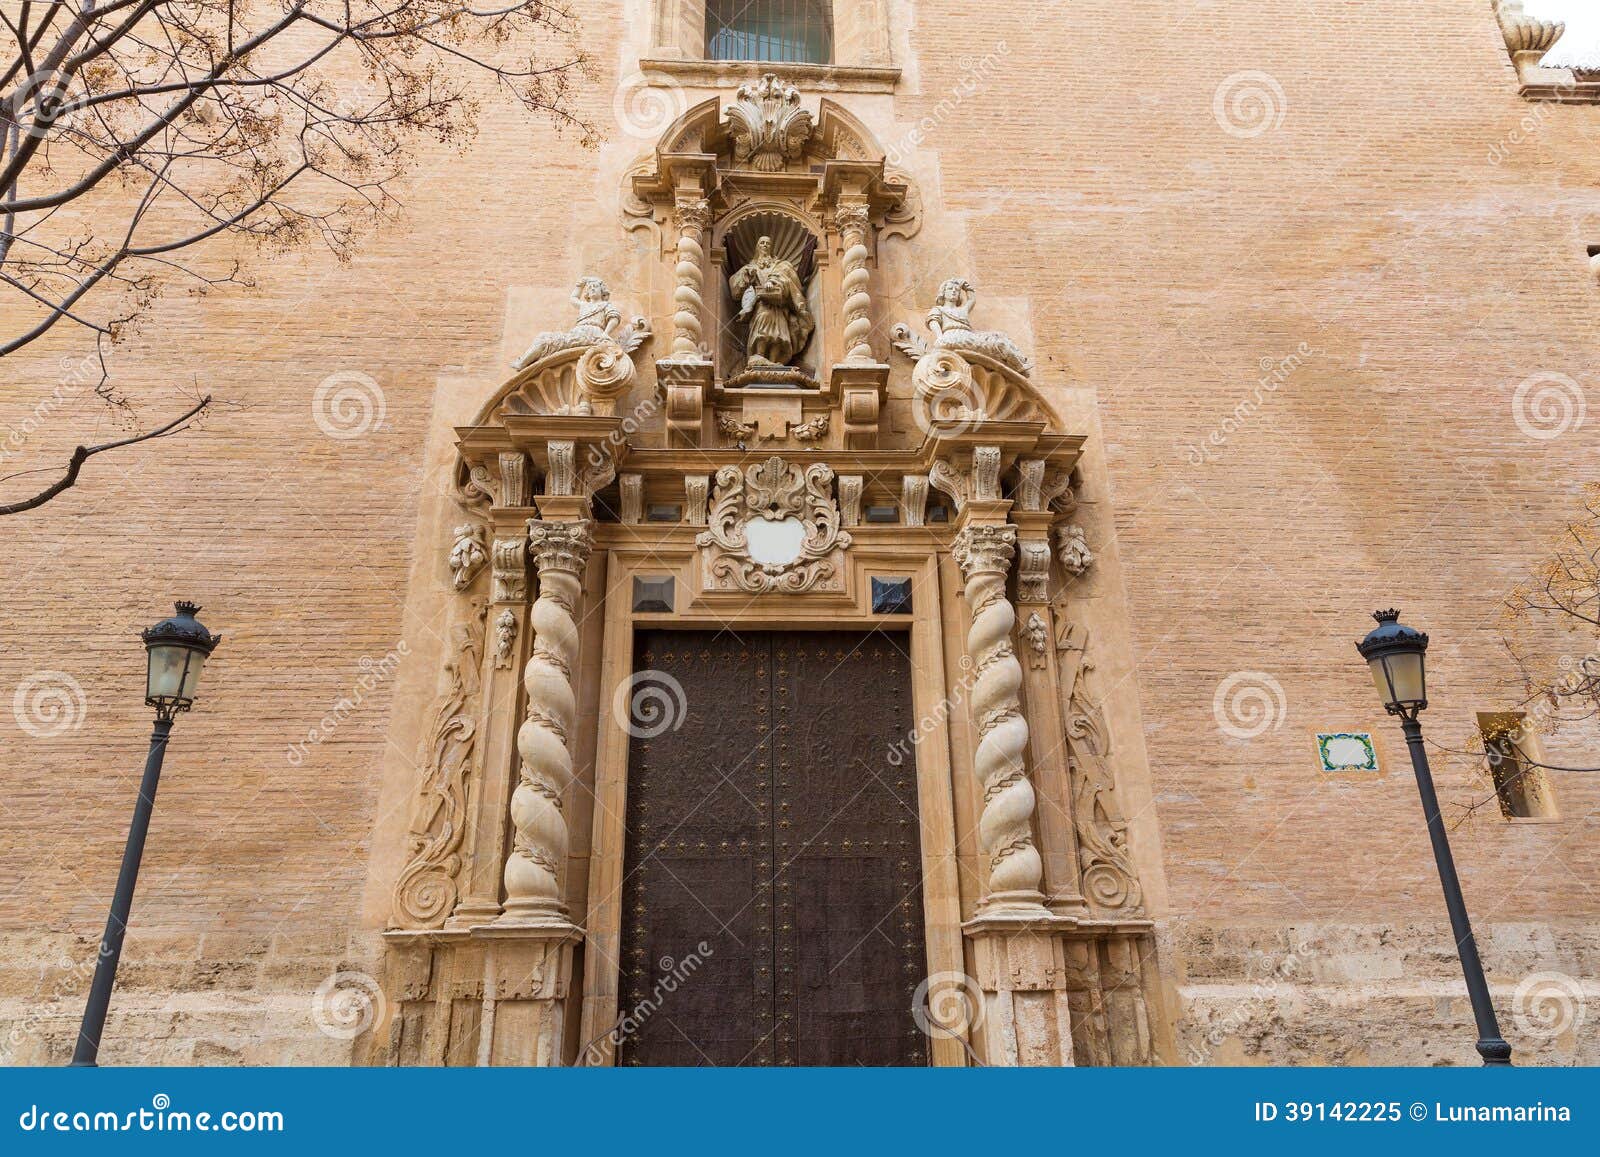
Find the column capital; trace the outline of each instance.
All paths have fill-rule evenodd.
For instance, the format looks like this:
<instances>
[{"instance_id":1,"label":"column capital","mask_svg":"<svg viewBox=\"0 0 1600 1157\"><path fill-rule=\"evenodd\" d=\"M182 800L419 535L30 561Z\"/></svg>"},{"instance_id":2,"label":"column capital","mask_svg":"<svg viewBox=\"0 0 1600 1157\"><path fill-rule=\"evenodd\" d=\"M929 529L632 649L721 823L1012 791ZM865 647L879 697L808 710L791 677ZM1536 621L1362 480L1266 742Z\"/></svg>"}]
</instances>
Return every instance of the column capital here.
<instances>
[{"instance_id":1,"label":"column capital","mask_svg":"<svg viewBox=\"0 0 1600 1157\"><path fill-rule=\"evenodd\" d=\"M1003 575L1008 573L1015 558L1017 547L1017 527L1009 524L992 525L968 525L958 532L952 546L952 555L966 578L988 573Z\"/></svg>"},{"instance_id":2,"label":"column capital","mask_svg":"<svg viewBox=\"0 0 1600 1157\"><path fill-rule=\"evenodd\" d=\"M593 544L592 523L588 518L568 521L529 519L528 524L527 550L541 576L548 571L563 571L576 575L581 574L587 563Z\"/></svg>"}]
</instances>

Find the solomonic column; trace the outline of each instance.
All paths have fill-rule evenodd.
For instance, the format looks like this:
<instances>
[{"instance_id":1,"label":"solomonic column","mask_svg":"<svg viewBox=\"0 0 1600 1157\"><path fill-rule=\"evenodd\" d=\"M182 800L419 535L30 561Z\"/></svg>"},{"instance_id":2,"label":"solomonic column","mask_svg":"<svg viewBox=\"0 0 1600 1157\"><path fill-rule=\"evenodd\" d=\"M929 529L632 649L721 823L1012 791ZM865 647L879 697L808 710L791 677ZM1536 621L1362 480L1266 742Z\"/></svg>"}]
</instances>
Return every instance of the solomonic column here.
<instances>
[{"instance_id":1,"label":"solomonic column","mask_svg":"<svg viewBox=\"0 0 1600 1157\"><path fill-rule=\"evenodd\" d=\"M969 525L958 534L952 550L962 572L971 619L966 650L972 661L975 681L971 694L971 709L978 736L973 768L983 788L983 805L979 823L980 843L986 855L987 880L981 911L1035 912L1044 916L1041 860L1032 831L1035 797L1024 763L1030 731L1018 697L1024 676L1014 650L1015 611L1006 593L1006 580L1017 550L1017 528L1008 525Z\"/></svg>"},{"instance_id":2,"label":"solomonic column","mask_svg":"<svg viewBox=\"0 0 1600 1157\"><path fill-rule=\"evenodd\" d=\"M516 737L522 763L519 783L512 797L513 848L504 868L506 898L499 924L570 924L560 885L568 849L568 830L563 808L564 794L574 775L569 739L577 710L572 678L578 647L577 612L582 590L581 578L591 550L591 523L586 519L567 522L533 520L528 523L528 551L538 573L539 592L529 615L534 638L531 655L524 672L528 711Z\"/></svg>"},{"instance_id":3,"label":"solomonic column","mask_svg":"<svg viewBox=\"0 0 1600 1157\"><path fill-rule=\"evenodd\" d=\"M966 523L953 542L953 555L962 572L971 620L966 643L975 681L970 692L970 706L977 737L972 766L984 792L977 828L986 872L981 900L963 929L972 944L977 985L983 994L983 1018L969 1033L989 1066L1073 1064L1070 1003L1067 989L1063 934L1076 927L1077 920L1051 913L1044 905L1042 861L1033 830L1036 799L1026 768L1030 731L1019 697L1024 675L1013 640L1017 614L1006 592L1007 578L1018 548L1016 525L972 520L981 505L991 508L979 517L1004 517L1005 501L969 502Z\"/></svg>"}]
</instances>

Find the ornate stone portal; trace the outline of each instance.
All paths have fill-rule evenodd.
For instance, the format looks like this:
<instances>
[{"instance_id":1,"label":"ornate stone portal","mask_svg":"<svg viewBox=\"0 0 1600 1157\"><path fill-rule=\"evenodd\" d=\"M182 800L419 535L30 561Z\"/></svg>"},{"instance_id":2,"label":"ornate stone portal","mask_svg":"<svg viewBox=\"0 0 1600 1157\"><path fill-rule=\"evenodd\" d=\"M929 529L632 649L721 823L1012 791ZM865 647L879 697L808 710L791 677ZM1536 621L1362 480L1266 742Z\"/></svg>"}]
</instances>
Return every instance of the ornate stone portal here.
<instances>
[{"instance_id":1,"label":"ornate stone portal","mask_svg":"<svg viewBox=\"0 0 1600 1157\"><path fill-rule=\"evenodd\" d=\"M966 1016L925 1028L934 1064L1148 1063L1162 1047L1150 928L1129 826L1120 807L1108 716L1092 692L1076 593L1095 581L1072 486L1085 438L1067 430L1038 393L1033 364L1013 336L972 326L973 282L950 276L935 288L926 341L895 325L893 346L909 358L891 365L871 337L891 309L873 293L880 247L915 232L913 190L888 171L873 137L840 106L769 78L687 110L627 183L624 225L652 237L660 278L619 270L617 284L666 286L646 308L670 343L651 367L642 361L651 321L628 324L597 276L578 281L575 326L537 334L507 381L456 434L455 496L443 525L454 644L416 776L416 809L395 881L384 1058L394 1063L608 1063L631 1015L620 999L623 862L630 744L639 740L640 696L660 708L651 725L669 727L690 709L635 662L634 632L671 627L743 631L869 630L896 633L911 659L914 716L894 763L915 773L928 1004L905 1015L933 1017L938 983L961 976L975 995ZM754 717L742 724L758 737L779 723Z\"/></svg>"}]
</instances>

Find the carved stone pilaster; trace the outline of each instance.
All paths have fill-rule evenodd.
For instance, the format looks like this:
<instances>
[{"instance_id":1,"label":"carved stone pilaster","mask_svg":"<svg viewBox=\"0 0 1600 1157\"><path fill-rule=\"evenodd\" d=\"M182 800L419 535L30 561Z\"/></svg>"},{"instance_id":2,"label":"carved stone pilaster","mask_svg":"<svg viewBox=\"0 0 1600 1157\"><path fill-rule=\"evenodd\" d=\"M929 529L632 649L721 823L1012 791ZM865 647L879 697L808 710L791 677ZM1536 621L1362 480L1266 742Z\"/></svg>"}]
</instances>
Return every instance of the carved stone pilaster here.
<instances>
[{"instance_id":1,"label":"carved stone pilaster","mask_svg":"<svg viewBox=\"0 0 1600 1157\"><path fill-rule=\"evenodd\" d=\"M1018 602L1024 604L1038 604L1048 601L1048 587L1051 558L1050 546L1047 539L1029 537L1019 541L1017 594Z\"/></svg>"},{"instance_id":2,"label":"carved stone pilaster","mask_svg":"<svg viewBox=\"0 0 1600 1157\"><path fill-rule=\"evenodd\" d=\"M506 451L497 455L500 474L499 506L527 506L531 500L531 482L527 455L520 451Z\"/></svg>"},{"instance_id":3,"label":"carved stone pilaster","mask_svg":"<svg viewBox=\"0 0 1600 1157\"><path fill-rule=\"evenodd\" d=\"M986 888L980 911L1045 912L1041 901L1042 862L1031 830L1036 798L1023 763L1030 736L1018 694L1023 675L1011 642L1017 616L1006 594L1006 578L1016 553L1017 529L1009 525L976 525L960 530L952 551L965 579L965 595L972 615L966 645L976 678L969 702L979 738L972 765L984 791L979 826L980 843L987 857Z\"/></svg>"},{"instance_id":4,"label":"carved stone pilaster","mask_svg":"<svg viewBox=\"0 0 1600 1157\"><path fill-rule=\"evenodd\" d=\"M520 781L512 797L513 849L504 870L506 898L499 924L567 924L567 910L560 891L568 844L568 831L563 809L564 794L572 779L570 736L576 712L573 674L578 644L577 610L581 594L581 578L592 544L590 521L561 522L529 520L528 549L539 575L539 592L531 612L533 649L524 674L528 713L516 736L522 762Z\"/></svg>"},{"instance_id":5,"label":"carved stone pilaster","mask_svg":"<svg viewBox=\"0 0 1600 1157\"><path fill-rule=\"evenodd\" d=\"M709 203L704 197L679 195L674 206L674 220L677 231L673 328L671 358L686 360L703 358L703 335L705 310L703 296L705 254L702 241L711 219Z\"/></svg>"},{"instance_id":6,"label":"carved stone pilaster","mask_svg":"<svg viewBox=\"0 0 1600 1157\"><path fill-rule=\"evenodd\" d=\"M548 496L570 496L576 492L578 474L577 467L576 442L561 440L547 442L548 467L544 483L544 494Z\"/></svg>"},{"instance_id":7,"label":"carved stone pilaster","mask_svg":"<svg viewBox=\"0 0 1600 1157\"><path fill-rule=\"evenodd\" d=\"M906 474L902 479L902 524L909 527L919 527L925 524L926 505L929 488L929 478L925 475Z\"/></svg>"},{"instance_id":8,"label":"carved stone pilaster","mask_svg":"<svg viewBox=\"0 0 1600 1157\"><path fill-rule=\"evenodd\" d=\"M850 526L859 525L861 520L861 504L863 485L862 476L839 476L838 481L838 493L842 525Z\"/></svg>"},{"instance_id":9,"label":"carved stone pilaster","mask_svg":"<svg viewBox=\"0 0 1600 1157\"><path fill-rule=\"evenodd\" d=\"M686 523L692 526L705 526L707 521L707 510L710 488L710 475L690 475L685 477L686 501L684 514Z\"/></svg>"},{"instance_id":10,"label":"carved stone pilaster","mask_svg":"<svg viewBox=\"0 0 1600 1157\"><path fill-rule=\"evenodd\" d=\"M870 318L871 304L868 238L870 218L865 198L853 198L839 206L835 216L841 232L843 246L841 291L843 295L844 324L843 329L844 361L848 363L873 364L875 359L870 340L872 327Z\"/></svg>"},{"instance_id":11,"label":"carved stone pilaster","mask_svg":"<svg viewBox=\"0 0 1600 1157\"><path fill-rule=\"evenodd\" d=\"M492 549L492 601L497 604L520 604L527 599L527 571L526 538L520 536L512 538L495 538Z\"/></svg>"},{"instance_id":12,"label":"carved stone pilaster","mask_svg":"<svg viewBox=\"0 0 1600 1157\"><path fill-rule=\"evenodd\" d=\"M643 476L639 474L624 474L619 477L620 506L619 517L621 523L630 525L641 523L643 514Z\"/></svg>"}]
</instances>

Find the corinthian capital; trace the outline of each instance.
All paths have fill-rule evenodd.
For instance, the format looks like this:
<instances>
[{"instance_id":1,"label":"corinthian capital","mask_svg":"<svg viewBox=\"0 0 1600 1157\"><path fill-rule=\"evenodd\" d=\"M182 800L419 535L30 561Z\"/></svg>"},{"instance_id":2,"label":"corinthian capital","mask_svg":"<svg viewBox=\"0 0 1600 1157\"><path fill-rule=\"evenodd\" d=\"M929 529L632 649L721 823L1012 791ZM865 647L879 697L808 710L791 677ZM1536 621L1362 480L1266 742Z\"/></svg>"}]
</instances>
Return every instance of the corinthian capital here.
<instances>
[{"instance_id":1,"label":"corinthian capital","mask_svg":"<svg viewBox=\"0 0 1600 1157\"><path fill-rule=\"evenodd\" d=\"M1011 524L967 527L957 535L952 548L952 553L964 576L969 578L977 574L990 573L1007 574L1016 555L1017 541L1017 528Z\"/></svg>"},{"instance_id":2,"label":"corinthian capital","mask_svg":"<svg viewBox=\"0 0 1600 1157\"><path fill-rule=\"evenodd\" d=\"M541 575L548 571L561 571L577 575L581 574L588 560L592 545L592 523L587 518L569 522L530 519L528 523L528 551Z\"/></svg>"}]
</instances>

